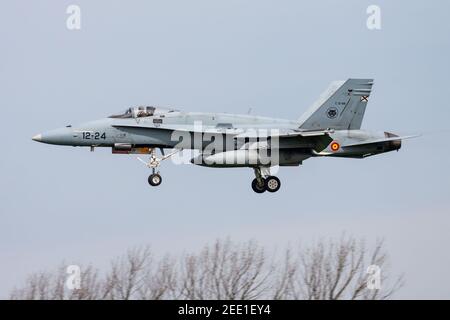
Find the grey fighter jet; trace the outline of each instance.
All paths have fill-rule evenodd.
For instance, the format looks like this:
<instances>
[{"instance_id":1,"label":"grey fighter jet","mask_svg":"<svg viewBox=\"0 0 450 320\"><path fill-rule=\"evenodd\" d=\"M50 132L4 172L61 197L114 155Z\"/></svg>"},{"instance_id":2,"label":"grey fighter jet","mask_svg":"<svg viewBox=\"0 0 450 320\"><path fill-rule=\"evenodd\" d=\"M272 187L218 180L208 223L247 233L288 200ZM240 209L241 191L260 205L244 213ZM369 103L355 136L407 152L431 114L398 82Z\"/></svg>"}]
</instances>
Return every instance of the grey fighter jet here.
<instances>
[{"instance_id":1,"label":"grey fighter jet","mask_svg":"<svg viewBox=\"0 0 450 320\"><path fill-rule=\"evenodd\" d=\"M310 108L298 120L288 120L257 116L220 113L206 113L184 112L172 109L149 106L132 107L121 113L102 119L81 124L77 126L69 126L35 135L32 139L39 142L57 145L90 147L92 152L96 147L111 147L114 154L149 154L149 162L139 159L153 170L148 179L149 185L158 186L163 181L158 169L161 162L174 156L180 151L187 152L197 151L190 159L191 163L203 166L223 168L236 167L248 167L254 170L255 178L252 182L252 189L258 193L279 191L281 185L280 180L270 172L272 167L297 166L310 157L331 157L362 158L400 149L402 140L413 136L400 136L387 132L369 132L360 129L373 84L372 79L349 79L345 81L334 81ZM157 157L156 150L161 150L162 157ZM167 155L163 149L174 149Z\"/></svg>"}]
</instances>

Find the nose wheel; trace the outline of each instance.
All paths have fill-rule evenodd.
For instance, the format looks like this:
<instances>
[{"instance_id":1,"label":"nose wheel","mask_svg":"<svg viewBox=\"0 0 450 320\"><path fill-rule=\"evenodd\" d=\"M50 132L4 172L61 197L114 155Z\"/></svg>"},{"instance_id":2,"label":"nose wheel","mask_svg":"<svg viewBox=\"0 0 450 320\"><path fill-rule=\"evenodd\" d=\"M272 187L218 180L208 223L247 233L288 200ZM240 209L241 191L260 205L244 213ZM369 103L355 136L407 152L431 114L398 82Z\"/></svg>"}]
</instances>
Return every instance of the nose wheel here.
<instances>
[{"instance_id":1,"label":"nose wheel","mask_svg":"<svg viewBox=\"0 0 450 320\"><path fill-rule=\"evenodd\" d=\"M159 186L161 184L162 180L162 178L160 174L158 173L153 173L155 174L151 174L148 179L148 183L152 186Z\"/></svg>"},{"instance_id":2,"label":"nose wheel","mask_svg":"<svg viewBox=\"0 0 450 320\"><path fill-rule=\"evenodd\" d=\"M148 178L148 183L152 186L159 186L162 182L162 178L158 170L158 173L156 170L159 166L161 162L162 161L167 159L178 152L182 151L180 150L176 150L168 155L164 155L163 149L161 149L163 156L162 158L158 158L157 159L156 154L154 147L151 151L149 162L145 162L145 161L139 158L137 159L142 162L148 167L152 169L152 173Z\"/></svg>"}]
</instances>

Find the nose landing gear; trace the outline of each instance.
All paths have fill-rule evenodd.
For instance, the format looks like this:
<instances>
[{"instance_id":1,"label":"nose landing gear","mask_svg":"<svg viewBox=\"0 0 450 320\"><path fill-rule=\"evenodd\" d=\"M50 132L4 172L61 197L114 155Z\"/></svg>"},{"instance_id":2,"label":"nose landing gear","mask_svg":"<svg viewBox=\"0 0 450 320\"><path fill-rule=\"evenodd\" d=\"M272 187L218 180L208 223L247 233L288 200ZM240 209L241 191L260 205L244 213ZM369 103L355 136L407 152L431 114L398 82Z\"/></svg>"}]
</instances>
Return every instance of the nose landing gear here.
<instances>
[{"instance_id":1,"label":"nose landing gear","mask_svg":"<svg viewBox=\"0 0 450 320\"><path fill-rule=\"evenodd\" d=\"M146 162L140 158L137 159L142 162L148 167L152 169L152 173L148 178L148 183L152 186L159 186L162 182L162 178L159 172L160 171L156 171L162 161L167 159L176 153L177 153L182 150L177 150L167 155L164 155L164 153L162 149L161 150L162 155L163 153L163 158L157 158L156 156L156 152L154 148L152 148L150 157L149 162Z\"/></svg>"}]
</instances>

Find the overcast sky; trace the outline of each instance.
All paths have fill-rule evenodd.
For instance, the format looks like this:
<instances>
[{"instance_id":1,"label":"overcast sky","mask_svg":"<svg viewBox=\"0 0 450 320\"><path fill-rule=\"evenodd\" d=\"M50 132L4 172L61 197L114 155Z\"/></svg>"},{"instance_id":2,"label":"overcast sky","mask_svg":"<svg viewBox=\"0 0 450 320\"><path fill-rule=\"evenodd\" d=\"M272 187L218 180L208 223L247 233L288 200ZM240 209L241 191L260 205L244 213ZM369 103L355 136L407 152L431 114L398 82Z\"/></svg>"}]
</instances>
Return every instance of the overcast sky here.
<instances>
[{"instance_id":1,"label":"overcast sky","mask_svg":"<svg viewBox=\"0 0 450 320\"><path fill-rule=\"evenodd\" d=\"M406 285L396 294L397 298L450 298L450 193L449 102L450 42L449 1L264 1L260 0L192 1L10 1L0 3L0 103L2 111L0 173L0 297L4 297L31 272L56 267L61 261L90 263L103 267L113 257L136 245L149 244L160 254L194 250L219 237L229 237L237 241L255 239L269 247L339 235L345 231L373 242L377 237L385 237L393 271L405 273ZM351 77L374 77L375 83L362 128L400 133L426 133L420 138L405 142L400 151L361 160L320 158L307 160L300 168L282 168L278 174L283 184L276 194L256 194L251 189L252 169L215 169L165 162L160 170L164 181L159 188L151 188L147 182L149 171L132 156L111 155L111 151L44 145L30 140L34 134L50 129L104 117L133 105L163 105L189 111L245 113L251 106L254 114L293 119L297 119L332 81ZM81 7L81 30L71 31L66 28L66 7L75 3ZM368 30L366 9L372 3L381 7L381 30Z\"/></svg>"}]
</instances>

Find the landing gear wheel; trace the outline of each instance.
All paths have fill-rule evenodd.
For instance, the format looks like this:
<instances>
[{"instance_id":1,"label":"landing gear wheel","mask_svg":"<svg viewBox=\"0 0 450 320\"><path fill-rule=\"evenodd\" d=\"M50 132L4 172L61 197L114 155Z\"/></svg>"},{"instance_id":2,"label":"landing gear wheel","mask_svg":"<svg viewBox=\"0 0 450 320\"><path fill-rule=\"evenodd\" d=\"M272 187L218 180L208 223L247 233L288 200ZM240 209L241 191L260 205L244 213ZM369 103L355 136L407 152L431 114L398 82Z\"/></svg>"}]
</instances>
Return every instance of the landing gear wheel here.
<instances>
[{"instance_id":1,"label":"landing gear wheel","mask_svg":"<svg viewBox=\"0 0 450 320\"><path fill-rule=\"evenodd\" d=\"M279 190L281 186L281 182L280 181L277 177L273 176L270 176L265 179L265 189L270 192L275 192Z\"/></svg>"},{"instance_id":2,"label":"landing gear wheel","mask_svg":"<svg viewBox=\"0 0 450 320\"><path fill-rule=\"evenodd\" d=\"M158 174L151 174L148 179L148 183L152 186L157 186L161 184L162 180L161 176Z\"/></svg>"},{"instance_id":3,"label":"landing gear wheel","mask_svg":"<svg viewBox=\"0 0 450 320\"><path fill-rule=\"evenodd\" d=\"M255 178L252 182L252 188L254 192L258 193L262 193L266 191L265 183L264 182L262 186L257 182L259 181Z\"/></svg>"}]
</instances>

